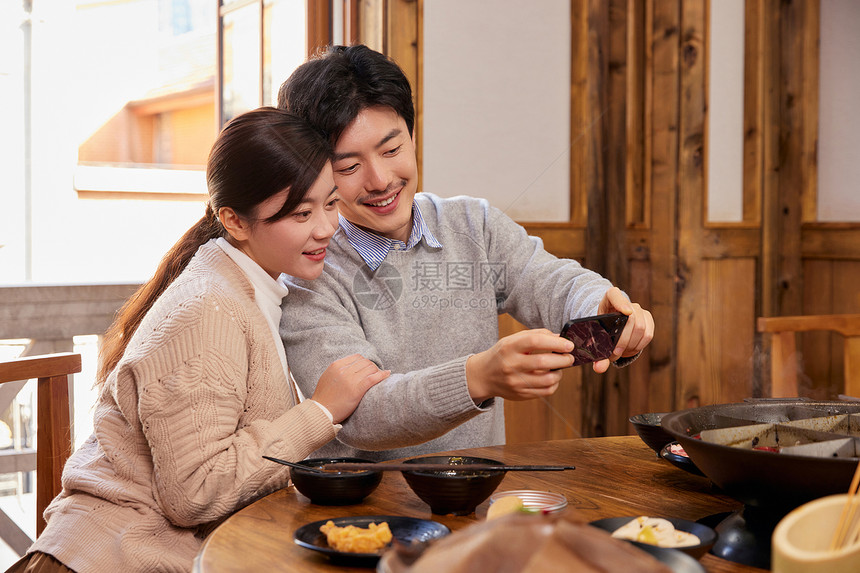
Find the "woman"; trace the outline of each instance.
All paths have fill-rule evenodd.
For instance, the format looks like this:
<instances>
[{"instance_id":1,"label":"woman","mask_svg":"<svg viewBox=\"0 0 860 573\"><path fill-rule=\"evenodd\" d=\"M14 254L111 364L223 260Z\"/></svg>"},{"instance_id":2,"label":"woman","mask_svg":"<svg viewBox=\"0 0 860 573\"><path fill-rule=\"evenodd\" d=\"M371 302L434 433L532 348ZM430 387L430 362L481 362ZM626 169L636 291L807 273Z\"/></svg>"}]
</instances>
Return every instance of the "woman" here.
<instances>
[{"instance_id":1,"label":"woman","mask_svg":"<svg viewBox=\"0 0 860 573\"><path fill-rule=\"evenodd\" d=\"M188 571L204 537L219 521L260 496L287 485L289 469L262 459L263 454L300 461L335 436L339 422L351 414L367 389L389 375L361 356L343 358L328 367L311 399L303 401L290 377L278 331L281 300L288 292L277 279L281 272L312 280L321 274L327 245L337 225L337 203L327 143L304 122L278 109L262 108L237 117L221 133L208 158L207 181L210 198L204 215L165 256L155 275L125 305L104 339L97 382L101 387L95 410L94 433L65 465L62 492L46 510L47 527L30 549L30 553L9 571Z\"/></svg>"}]
</instances>

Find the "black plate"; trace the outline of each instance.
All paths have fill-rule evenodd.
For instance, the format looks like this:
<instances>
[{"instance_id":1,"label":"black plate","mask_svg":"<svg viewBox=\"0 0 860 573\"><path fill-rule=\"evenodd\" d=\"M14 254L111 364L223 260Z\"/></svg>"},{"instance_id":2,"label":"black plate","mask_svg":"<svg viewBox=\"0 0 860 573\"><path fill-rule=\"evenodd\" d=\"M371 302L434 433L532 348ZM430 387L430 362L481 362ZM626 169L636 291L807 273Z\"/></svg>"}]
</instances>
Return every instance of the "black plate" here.
<instances>
[{"instance_id":1,"label":"black plate","mask_svg":"<svg viewBox=\"0 0 860 573\"><path fill-rule=\"evenodd\" d=\"M671 548L697 559L701 558L715 543L718 535L714 529L701 523L677 518L661 517L671 522L675 529L695 535L700 539L700 543L694 546ZM597 527L611 533L637 517L638 516L627 516L602 519L590 522L592 526ZM638 547L647 546L648 544L632 541L630 542Z\"/></svg>"},{"instance_id":2,"label":"black plate","mask_svg":"<svg viewBox=\"0 0 860 573\"><path fill-rule=\"evenodd\" d=\"M678 444L677 440L667 444L666 444L660 452L660 456L665 460L671 463L677 467L692 474L700 476L704 476L703 472L701 471L689 457L675 454L670 451L671 446Z\"/></svg>"},{"instance_id":3,"label":"black plate","mask_svg":"<svg viewBox=\"0 0 860 573\"><path fill-rule=\"evenodd\" d=\"M335 563L357 565L374 566L382 553L351 553L337 551L328 546L325 535L320 532L320 527L330 520L340 527L344 527L348 525L365 528L371 523L387 522L394 538L408 545L413 541L422 542L446 536L450 533L450 529L444 525L434 521L409 517L397 516L371 515L333 518L309 523L297 529L294 535L294 542L299 545L308 549L320 552L326 555Z\"/></svg>"}]
</instances>

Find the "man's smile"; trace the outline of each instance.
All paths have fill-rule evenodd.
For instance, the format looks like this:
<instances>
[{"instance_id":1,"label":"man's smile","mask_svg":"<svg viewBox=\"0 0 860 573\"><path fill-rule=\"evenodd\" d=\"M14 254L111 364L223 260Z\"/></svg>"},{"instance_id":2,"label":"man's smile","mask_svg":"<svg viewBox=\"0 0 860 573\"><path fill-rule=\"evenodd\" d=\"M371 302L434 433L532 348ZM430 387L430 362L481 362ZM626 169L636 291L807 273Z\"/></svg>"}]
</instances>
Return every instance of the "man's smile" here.
<instances>
[{"instance_id":1,"label":"man's smile","mask_svg":"<svg viewBox=\"0 0 860 573\"><path fill-rule=\"evenodd\" d=\"M365 204L376 207L383 207L388 205L394 201L398 194L395 194L388 198L378 202L366 202Z\"/></svg>"}]
</instances>

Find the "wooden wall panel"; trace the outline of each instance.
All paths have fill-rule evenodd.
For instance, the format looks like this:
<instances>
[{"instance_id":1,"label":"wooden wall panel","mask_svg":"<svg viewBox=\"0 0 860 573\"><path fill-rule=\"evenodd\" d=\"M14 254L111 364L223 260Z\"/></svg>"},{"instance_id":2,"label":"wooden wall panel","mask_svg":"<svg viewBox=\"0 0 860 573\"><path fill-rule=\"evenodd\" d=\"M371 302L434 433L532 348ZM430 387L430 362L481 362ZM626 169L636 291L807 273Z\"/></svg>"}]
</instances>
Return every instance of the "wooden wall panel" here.
<instances>
[{"instance_id":1,"label":"wooden wall panel","mask_svg":"<svg viewBox=\"0 0 860 573\"><path fill-rule=\"evenodd\" d=\"M756 337L753 318L756 295L756 260L752 258L736 259L705 260L699 265L695 285L696 310L689 323L679 330L679 355L678 402L675 408L692 407L699 405L740 401L755 394L757 356L755 344Z\"/></svg>"},{"instance_id":2,"label":"wooden wall panel","mask_svg":"<svg viewBox=\"0 0 860 573\"><path fill-rule=\"evenodd\" d=\"M416 143L416 157L420 169L423 164L423 70L422 66L423 56L423 0L385 0L384 5L385 53L398 63L412 86L415 109L415 122L414 131ZM419 178L419 192L422 185Z\"/></svg>"},{"instance_id":3,"label":"wooden wall panel","mask_svg":"<svg viewBox=\"0 0 860 573\"><path fill-rule=\"evenodd\" d=\"M704 388L701 398L704 403L738 402L754 395L755 367L755 342L756 336L754 323L756 292L756 259L752 258L710 260L706 262L708 281L706 318L709 354L714 357L716 367L709 372L708 386Z\"/></svg>"},{"instance_id":4,"label":"wooden wall panel","mask_svg":"<svg viewBox=\"0 0 860 573\"><path fill-rule=\"evenodd\" d=\"M558 389L552 397L539 402L544 405L542 413L547 418L546 422L547 434L543 439L565 439L582 437L582 403L581 399L584 368L588 367L577 367L566 369Z\"/></svg>"},{"instance_id":5,"label":"wooden wall panel","mask_svg":"<svg viewBox=\"0 0 860 573\"><path fill-rule=\"evenodd\" d=\"M417 94L420 83L419 76L421 72L419 61L419 35L421 16L419 9L419 3L415 0L387 0L387 8L385 14L385 44L386 54L393 58L401 68L413 87L413 91Z\"/></svg>"},{"instance_id":6,"label":"wooden wall panel","mask_svg":"<svg viewBox=\"0 0 860 573\"><path fill-rule=\"evenodd\" d=\"M356 12L358 12L357 33L357 41L364 44L377 51L385 53L384 32L385 8L385 0L357 0Z\"/></svg>"},{"instance_id":7,"label":"wooden wall panel","mask_svg":"<svg viewBox=\"0 0 860 573\"><path fill-rule=\"evenodd\" d=\"M819 102L819 65L820 1L807 1L801 2L801 30L798 31L800 56L799 64L800 82L799 91L802 125L799 145L801 158L800 162L803 176L800 202L801 218L804 223L817 221L817 194L818 162L817 153Z\"/></svg>"},{"instance_id":8,"label":"wooden wall panel","mask_svg":"<svg viewBox=\"0 0 860 573\"><path fill-rule=\"evenodd\" d=\"M766 36L763 32L764 12L764 3L757 1L747 1L745 8L745 32L746 40L744 58L744 99L743 170L743 221L760 224L761 216L761 186L763 166L763 126L764 76L763 71L766 59L765 44Z\"/></svg>"},{"instance_id":9,"label":"wooden wall panel","mask_svg":"<svg viewBox=\"0 0 860 573\"><path fill-rule=\"evenodd\" d=\"M778 13L779 0L763 0L765 15L759 20L758 37L761 47L761 116L761 200L760 299L759 313L764 316L772 316L778 314L779 302L779 276L778 269L779 225L778 210L780 150L779 59L775 55L779 53Z\"/></svg>"},{"instance_id":10,"label":"wooden wall panel","mask_svg":"<svg viewBox=\"0 0 860 573\"><path fill-rule=\"evenodd\" d=\"M860 223L819 223L817 224L805 224L803 229L802 244L802 253L805 258L849 260L860 260Z\"/></svg>"},{"instance_id":11,"label":"wooden wall panel","mask_svg":"<svg viewBox=\"0 0 860 573\"><path fill-rule=\"evenodd\" d=\"M801 270L801 252L800 247L802 212L801 203L808 170L805 164L809 159L804 153L805 107L802 100L803 92L803 68L804 54L803 13L802 2L783 2L779 22L779 76L781 89L779 93L779 183L775 217L777 230L776 242L777 304L778 315L794 315L802 313L803 276Z\"/></svg>"},{"instance_id":12,"label":"wooden wall panel","mask_svg":"<svg viewBox=\"0 0 860 573\"><path fill-rule=\"evenodd\" d=\"M653 341L649 348L632 364L626 368L627 379L629 387L625 413L627 418L634 414L665 411L660 409L666 406L666 397L654 392L651 382L652 369L650 363L653 351ZM637 301L645 308L653 308L650 277L651 273L649 263L644 261L631 261L630 266L630 279L629 286L626 290L631 299ZM655 332L655 340L661 340L671 333L671 328L663 329L664 325L660 325ZM625 419L617 433L632 433L632 427Z\"/></svg>"},{"instance_id":13,"label":"wooden wall panel","mask_svg":"<svg viewBox=\"0 0 860 573\"><path fill-rule=\"evenodd\" d=\"M614 284L629 289L630 269L627 254L626 236L628 206L634 208L628 199L639 194L628 190L628 167L633 159L626 154L629 146L628 117L629 104L636 108L639 97L629 99L632 81L627 80L631 71L628 65L630 27L628 19L628 0L609 0L608 5L607 34L608 45L606 67L607 77L605 103L607 110L603 123L606 134L605 141L611 146L612 152L603 152L600 157L605 164L605 179L603 196L603 209L598 212L589 211L589 229L591 233L591 220L602 215L604 232L602 245L599 241L591 241L586 246L586 263L591 268L600 269L595 260L596 256L601 258L605 265L600 272ZM610 436L626 432L629 415L629 380L626 371L612 368L599 376L592 372L584 380L600 384L605 394L605 432Z\"/></svg>"},{"instance_id":14,"label":"wooden wall panel","mask_svg":"<svg viewBox=\"0 0 860 573\"><path fill-rule=\"evenodd\" d=\"M574 227L584 227L587 220L588 181L591 176L595 159L592 155L593 146L591 142L593 126L599 118L599 111L592 108L591 91L596 79L591 77L589 48L596 39L596 32L592 30L589 24L589 2L585 0L571 0L571 90L570 143L570 185L571 189L570 222Z\"/></svg>"},{"instance_id":15,"label":"wooden wall panel","mask_svg":"<svg viewBox=\"0 0 860 573\"><path fill-rule=\"evenodd\" d=\"M652 94L645 104L651 119L650 146L650 156L646 155L645 160L650 166L652 195L651 227L647 236L650 256L650 309L655 320L656 334L649 348L650 375L648 380L650 412L672 411L675 404L675 372L677 360L677 294L679 286L677 247L678 237L677 222L678 204L678 127L680 82L679 54L680 0L664 0L647 4L653 6L651 55L646 73L647 93Z\"/></svg>"},{"instance_id":16,"label":"wooden wall panel","mask_svg":"<svg viewBox=\"0 0 860 573\"><path fill-rule=\"evenodd\" d=\"M841 389L841 358L840 337L823 332L811 332L798 335L797 345L800 356L798 363L798 393L802 396L820 399L837 396ZM804 264L804 314L835 314L832 298L834 261L825 260L807 260ZM835 371L833 356L834 352L838 352L839 373Z\"/></svg>"},{"instance_id":17,"label":"wooden wall panel","mask_svg":"<svg viewBox=\"0 0 860 573\"><path fill-rule=\"evenodd\" d=\"M626 115L626 223L628 227L647 227L650 222L650 195L651 187L648 180L650 176L650 139L647 135L652 129L650 110L647 106L651 103L650 82L646 81L646 75L651 69L651 43L653 39L651 25L653 15L652 4L648 2L631 2L627 16L626 47L627 86L625 97Z\"/></svg>"},{"instance_id":18,"label":"wooden wall panel","mask_svg":"<svg viewBox=\"0 0 860 573\"><path fill-rule=\"evenodd\" d=\"M611 80L608 67L610 32L609 4L598 0L584 0L580 2L574 1L574 14L587 24L587 35L573 38L573 62L583 62L586 67L585 74L586 84L579 89L579 96L584 100L574 112L578 124L582 126L583 153L575 156L584 162L576 167L582 168L582 187L571 189L572 197L583 197L587 200L585 212L576 213L577 218L586 215L584 223L586 228L585 265L603 275L611 264L608 258L607 247L609 239L607 206L612 201L607 196L607 164L606 157L609 153L606 146L610 120L607 116L618 112L609 105ZM582 393L583 415L582 430L586 436L606 436L607 404L606 380L587 370L583 375ZM581 205L581 201L574 200L574 204Z\"/></svg>"},{"instance_id":19,"label":"wooden wall panel","mask_svg":"<svg viewBox=\"0 0 860 573\"><path fill-rule=\"evenodd\" d=\"M679 149L678 245L679 281L677 349L675 408L699 406L715 365L715 357L707 353L707 317L703 310L702 302L708 286L702 260L702 240L704 217L704 154L705 84L704 38L705 26L705 1L698 0L681 2L681 31Z\"/></svg>"},{"instance_id":20,"label":"wooden wall panel","mask_svg":"<svg viewBox=\"0 0 860 573\"><path fill-rule=\"evenodd\" d=\"M860 313L860 265L860 261L853 260L849 261L833 261L833 271L832 290L829 298L833 305L833 312L838 314L847 313ZM844 391L844 376L843 349L844 341L841 336L833 335L831 339L831 384L835 382L839 390L833 397Z\"/></svg>"},{"instance_id":21,"label":"wooden wall panel","mask_svg":"<svg viewBox=\"0 0 860 573\"><path fill-rule=\"evenodd\" d=\"M308 1L306 4L307 9L306 22L306 52L309 57L331 43L331 9L330 2L326 1Z\"/></svg>"}]
</instances>

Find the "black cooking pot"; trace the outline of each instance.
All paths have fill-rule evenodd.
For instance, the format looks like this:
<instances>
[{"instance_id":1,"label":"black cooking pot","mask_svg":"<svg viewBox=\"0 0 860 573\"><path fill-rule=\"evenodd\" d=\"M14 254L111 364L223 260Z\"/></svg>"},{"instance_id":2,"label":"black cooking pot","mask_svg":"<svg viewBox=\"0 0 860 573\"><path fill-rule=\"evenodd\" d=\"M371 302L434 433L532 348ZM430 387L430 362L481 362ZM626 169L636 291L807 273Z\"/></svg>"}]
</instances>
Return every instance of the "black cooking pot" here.
<instances>
[{"instance_id":1,"label":"black cooking pot","mask_svg":"<svg viewBox=\"0 0 860 573\"><path fill-rule=\"evenodd\" d=\"M710 480L727 494L749 506L787 510L814 499L832 494L847 492L858 463L858 457L813 457L742 448L707 442L694 437L704 430L717 429L760 423L777 423L845 414L860 413L860 402L817 401L802 399L764 399L737 403L706 406L667 414L661 421L662 427L680 443L693 462ZM833 439L845 439L846 433L833 434Z\"/></svg>"}]
</instances>

